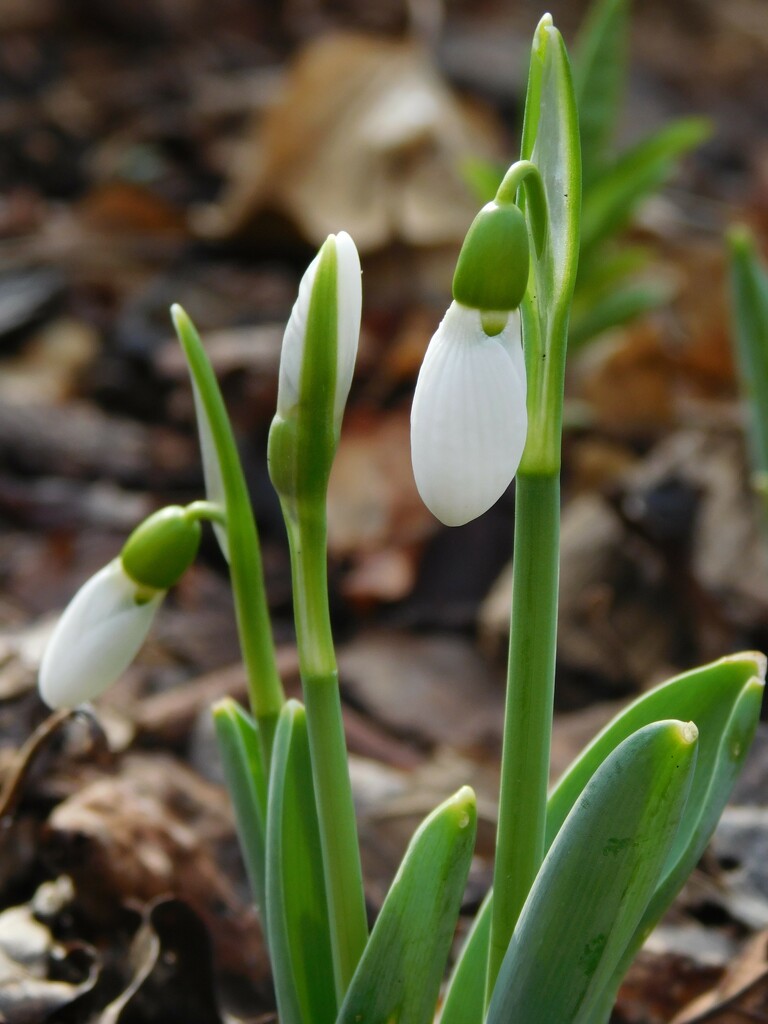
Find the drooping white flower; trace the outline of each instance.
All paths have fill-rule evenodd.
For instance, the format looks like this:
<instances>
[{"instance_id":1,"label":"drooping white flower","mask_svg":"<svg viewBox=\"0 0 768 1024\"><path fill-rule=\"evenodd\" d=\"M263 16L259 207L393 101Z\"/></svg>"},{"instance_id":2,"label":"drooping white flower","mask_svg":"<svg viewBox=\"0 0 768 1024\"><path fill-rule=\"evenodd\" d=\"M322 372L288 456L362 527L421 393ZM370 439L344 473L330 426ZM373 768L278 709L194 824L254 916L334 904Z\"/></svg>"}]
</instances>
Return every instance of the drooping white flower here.
<instances>
[{"instance_id":1,"label":"drooping white flower","mask_svg":"<svg viewBox=\"0 0 768 1024\"><path fill-rule=\"evenodd\" d=\"M98 696L121 675L134 658L145 639L165 591L154 591L149 594L132 580L123 569L121 559L117 558L89 579L75 595L59 620L44 652L39 675L39 688L42 699L51 708L73 708Z\"/></svg>"},{"instance_id":2,"label":"drooping white flower","mask_svg":"<svg viewBox=\"0 0 768 1024\"><path fill-rule=\"evenodd\" d=\"M336 255L336 310L337 314L336 347L336 376L333 409L335 432L337 437L353 376L359 338L362 302L361 270L358 252L350 235L343 231L335 235L330 235L302 278L298 295L285 330L280 365L277 404L277 415L286 420L299 402L302 368L304 364L305 346L310 305L320 262L327 245L334 246Z\"/></svg>"},{"instance_id":3,"label":"drooping white flower","mask_svg":"<svg viewBox=\"0 0 768 1024\"><path fill-rule=\"evenodd\" d=\"M510 312L504 330L491 337L484 331L480 311L453 301L429 345L416 386L411 418L411 443L414 474L421 497L436 517L449 526L459 526L484 513L505 491L517 471L525 444L527 427L525 366L521 340L519 311Z\"/></svg>"}]
</instances>

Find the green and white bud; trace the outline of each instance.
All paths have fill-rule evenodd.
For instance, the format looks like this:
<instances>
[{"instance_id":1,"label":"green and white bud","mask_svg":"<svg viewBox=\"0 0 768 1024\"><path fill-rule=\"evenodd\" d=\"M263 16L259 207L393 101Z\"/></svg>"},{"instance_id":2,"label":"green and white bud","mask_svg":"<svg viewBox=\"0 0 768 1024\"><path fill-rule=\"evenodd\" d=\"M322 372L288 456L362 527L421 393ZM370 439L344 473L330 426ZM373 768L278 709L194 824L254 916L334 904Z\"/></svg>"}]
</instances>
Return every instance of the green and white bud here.
<instances>
[{"instance_id":1,"label":"green and white bud","mask_svg":"<svg viewBox=\"0 0 768 1024\"><path fill-rule=\"evenodd\" d=\"M144 642L155 614L165 594L165 590L152 589L138 585L125 571L121 558L116 558L81 587L61 616L45 649L39 673L39 691L44 702L53 709L76 707L97 697L113 683L131 663Z\"/></svg>"},{"instance_id":2,"label":"green and white bud","mask_svg":"<svg viewBox=\"0 0 768 1024\"><path fill-rule=\"evenodd\" d=\"M329 473L338 442L342 418L353 376L359 336L362 299L360 261L354 242L346 232L328 238L305 273L285 331L280 365L276 414L270 431L269 446L270 475L281 500L291 503L311 496L324 498Z\"/></svg>"}]
</instances>

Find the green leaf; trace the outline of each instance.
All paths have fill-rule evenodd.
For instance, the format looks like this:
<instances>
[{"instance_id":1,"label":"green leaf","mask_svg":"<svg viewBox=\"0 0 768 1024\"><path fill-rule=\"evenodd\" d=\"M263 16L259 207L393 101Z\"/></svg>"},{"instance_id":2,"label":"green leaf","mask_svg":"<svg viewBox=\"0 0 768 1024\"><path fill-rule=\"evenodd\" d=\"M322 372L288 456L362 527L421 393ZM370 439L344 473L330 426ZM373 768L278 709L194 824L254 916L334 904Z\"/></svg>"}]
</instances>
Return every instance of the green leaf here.
<instances>
[{"instance_id":1,"label":"green leaf","mask_svg":"<svg viewBox=\"0 0 768 1024\"><path fill-rule=\"evenodd\" d=\"M493 200L504 176L505 167L495 162L479 158L470 157L462 161L459 169L461 176L480 206Z\"/></svg>"},{"instance_id":2,"label":"green leaf","mask_svg":"<svg viewBox=\"0 0 768 1024\"><path fill-rule=\"evenodd\" d=\"M605 161L615 136L627 72L627 43L629 16L629 0L599 0L591 6L580 32L575 49L573 64L574 85L579 114L582 149L584 183L585 190Z\"/></svg>"},{"instance_id":3,"label":"green leaf","mask_svg":"<svg viewBox=\"0 0 768 1024\"><path fill-rule=\"evenodd\" d=\"M624 227L641 201L660 186L671 174L678 158L707 138L711 132L710 122L701 118L688 118L676 121L623 153L619 159L594 180L584 198L581 245L584 253L605 238Z\"/></svg>"},{"instance_id":4,"label":"green leaf","mask_svg":"<svg viewBox=\"0 0 768 1024\"><path fill-rule=\"evenodd\" d=\"M545 15L537 27L533 43L524 118L521 158L532 162L539 168L547 201L547 242L540 257L535 258L532 250L532 270L527 293L521 305L528 384L528 438L521 465L522 472L551 473L559 469L563 386L569 314L578 263L581 196L581 158L578 118L568 57L562 38L549 15Z\"/></svg>"},{"instance_id":5,"label":"green leaf","mask_svg":"<svg viewBox=\"0 0 768 1024\"><path fill-rule=\"evenodd\" d=\"M439 1019L439 1024L483 1024L488 952L490 938L492 914L492 891L489 890L476 916L451 976Z\"/></svg>"},{"instance_id":6,"label":"green leaf","mask_svg":"<svg viewBox=\"0 0 768 1024\"><path fill-rule=\"evenodd\" d=\"M266 932L265 905L265 853L267 788L261 760L258 727L250 715L231 698L226 698L213 705L212 713L228 791L233 804L239 841L249 881L263 927Z\"/></svg>"},{"instance_id":7,"label":"green leaf","mask_svg":"<svg viewBox=\"0 0 768 1024\"><path fill-rule=\"evenodd\" d=\"M700 733L698 761L692 795L691 808L695 803L696 794L706 793L717 758L724 729L745 685L754 678L765 678L765 663L762 655L747 652L726 657L708 665L680 675L649 691L634 701L606 726L582 752L558 781L549 798L547 824L547 845L551 843L578 797L597 768L621 742L642 727L659 720L673 718L695 721Z\"/></svg>"},{"instance_id":8,"label":"green leaf","mask_svg":"<svg viewBox=\"0 0 768 1024\"><path fill-rule=\"evenodd\" d=\"M230 563L230 573L234 594L240 644L248 675L251 708L257 720L266 774L269 770L270 754L276 721L284 702L284 696L276 664L270 617L266 597L258 535L248 490L227 411L214 373L196 329L183 309L175 304L171 310L175 328L186 359L193 385L205 472L210 501L223 504L226 515L226 533L223 539L223 550Z\"/></svg>"},{"instance_id":9,"label":"green leaf","mask_svg":"<svg viewBox=\"0 0 768 1024\"><path fill-rule=\"evenodd\" d=\"M665 887L675 865L691 854L694 835L699 835L708 809L716 806L715 794L726 778L720 765L734 721L755 698L744 693L761 692L765 669L764 656L748 652L731 656L673 678L643 695L625 709L585 748L556 785L549 797L547 827L547 845L551 844L564 820L597 768L622 741L644 726L663 719L694 719L699 729L699 749L697 764L675 861L669 864L660 886ZM487 932L478 926L470 934L454 970L449 989L453 990L455 979L464 969L464 962L481 963L487 956ZM445 1024L477 1024L482 1018L482 997L471 1008L464 1006L465 1016L448 1020ZM490 900L480 912L489 915ZM742 744L744 756L748 744L745 738ZM689 843L682 842L687 834Z\"/></svg>"},{"instance_id":10,"label":"green leaf","mask_svg":"<svg viewBox=\"0 0 768 1024\"><path fill-rule=\"evenodd\" d=\"M714 831L749 752L760 717L764 688L763 680L755 677L744 686L722 732L715 762L708 787L699 787L695 776L684 817L660 882L618 966L614 978L605 991L611 1007L615 1001L616 993L626 971L651 931L662 917L700 859Z\"/></svg>"},{"instance_id":11,"label":"green leaf","mask_svg":"<svg viewBox=\"0 0 768 1024\"><path fill-rule=\"evenodd\" d=\"M275 740L269 790L266 855L267 922L275 988L281 1024L332 1024L337 1011L325 885L315 803L305 711L297 701L286 702L279 720Z\"/></svg>"},{"instance_id":12,"label":"green leaf","mask_svg":"<svg viewBox=\"0 0 768 1024\"><path fill-rule=\"evenodd\" d=\"M753 239L744 227L736 227L729 232L731 290L734 328L742 391L748 402L753 465L756 472L762 474L768 473L768 276L759 261Z\"/></svg>"},{"instance_id":13,"label":"green leaf","mask_svg":"<svg viewBox=\"0 0 768 1024\"><path fill-rule=\"evenodd\" d=\"M434 1016L440 985L454 932L474 847L476 828L475 796L470 788L464 786L425 820L414 835L395 879L388 893L337 1019L338 1024L430 1024Z\"/></svg>"},{"instance_id":14,"label":"green leaf","mask_svg":"<svg viewBox=\"0 0 768 1024\"><path fill-rule=\"evenodd\" d=\"M646 726L624 741L601 765L576 803L548 853L527 900L503 962L487 1015L487 1024L507 1024L511 1021L524 1021L528 1024L593 1024L595 1006L647 906L673 842L683 812L696 759L697 729L690 723L667 721Z\"/></svg>"},{"instance_id":15,"label":"green leaf","mask_svg":"<svg viewBox=\"0 0 768 1024\"><path fill-rule=\"evenodd\" d=\"M672 296L673 291L668 282L661 280L655 281L650 279L646 281L637 281L615 289L589 303L575 302L569 332L569 343L572 349L582 346L601 333L631 321L644 314L665 305Z\"/></svg>"}]
</instances>

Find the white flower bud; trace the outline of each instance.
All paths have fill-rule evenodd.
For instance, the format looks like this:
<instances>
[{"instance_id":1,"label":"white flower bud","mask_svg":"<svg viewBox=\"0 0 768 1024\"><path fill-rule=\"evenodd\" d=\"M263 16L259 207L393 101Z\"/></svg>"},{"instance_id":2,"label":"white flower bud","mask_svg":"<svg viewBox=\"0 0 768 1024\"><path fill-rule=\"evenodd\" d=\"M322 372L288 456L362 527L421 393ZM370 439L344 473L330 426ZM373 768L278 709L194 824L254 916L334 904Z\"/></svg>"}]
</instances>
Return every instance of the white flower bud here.
<instances>
[{"instance_id":1,"label":"white flower bud","mask_svg":"<svg viewBox=\"0 0 768 1024\"><path fill-rule=\"evenodd\" d=\"M82 586L63 613L56 626L43 655L39 676L39 688L42 699L51 708L73 708L98 696L116 680L131 663L144 641L165 591L146 592L126 575L119 557L102 569Z\"/></svg>"},{"instance_id":2,"label":"white flower bud","mask_svg":"<svg viewBox=\"0 0 768 1024\"><path fill-rule=\"evenodd\" d=\"M525 444L527 427L525 362L522 349L519 312L511 312L501 333L491 336L484 332L481 312L453 302L429 344L416 386L411 418L411 441L414 475L421 497L434 515L447 525L459 526L482 514L503 494L517 471Z\"/></svg>"},{"instance_id":3,"label":"white flower bud","mask_svg":"<svg viewBox=\"0 0 768 1024\"><path fill-rule=\"evenodd\" d=\"M338 436L345 406L352 381L359 337L362 301L361 272L359 257L353 239L344 231L330 236L303 276L296 301L293 307L284 335L280 366L277 405L277 415L286 421L299 401L301 376L305 350L305 340L311 299L318 268L325 245L335 244L337 296L336 378L333 408L335 432Z\"/></svg>"}]
</instances>

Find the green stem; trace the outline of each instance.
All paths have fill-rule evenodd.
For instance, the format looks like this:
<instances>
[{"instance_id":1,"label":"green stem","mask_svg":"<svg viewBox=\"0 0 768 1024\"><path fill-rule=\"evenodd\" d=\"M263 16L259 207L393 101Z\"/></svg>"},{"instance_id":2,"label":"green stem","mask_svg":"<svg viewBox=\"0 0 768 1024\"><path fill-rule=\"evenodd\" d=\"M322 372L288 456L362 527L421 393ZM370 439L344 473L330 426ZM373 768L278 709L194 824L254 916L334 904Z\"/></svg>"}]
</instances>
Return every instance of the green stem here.
<instances>
[{"instance_id":1,"label":"green stem","mask_svg":"<svg viewBox=\"0 0 768 1024\"><path fill-rule=\"evenodd\" d=\"M185 507L185 514L188 520L193 521L203 521L213 523L226 528L227 522L225 510L218 504L214 502L203 500L196 500Z\"/></svg>"},{"instance_id":2,"label":"green stem","mask_svg":"<svg viewBox=\"0 0 768 1024\"><path fill-rule=\"evenodd\" d=\"M520 912L543 859L553 706L559 560L559 474L517 474L511 631L495 867L493 906L486 999L489 999Z\"/></svg>"},{"instance_id":3,"label":"green stem","mask_svg":"<svg viewBox=\"0 0 768 1024\"><path fill-rule=\"evenodd\" d=\"M293 515L285 508L292 562L296 629L326 886L328 897L335 984L339 1005L343 999L367 941L368 933L357 830L347 757L336 662L332 637L327 592L326 525L324 512Z\"/></svg>"}]
</instances>

